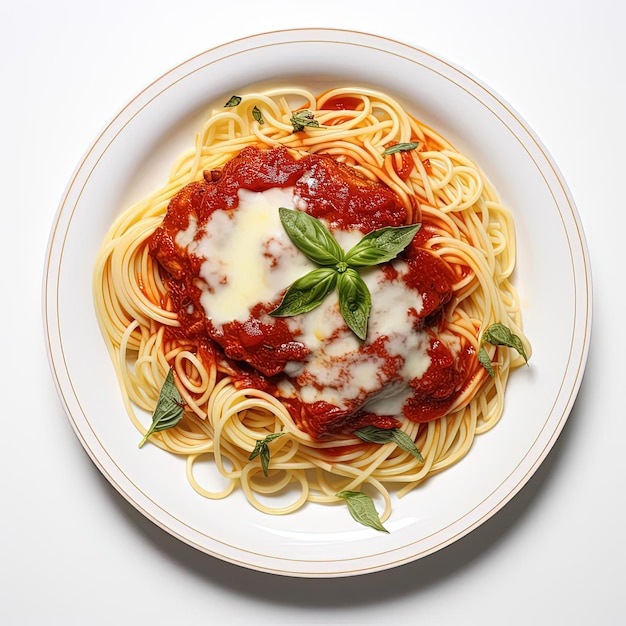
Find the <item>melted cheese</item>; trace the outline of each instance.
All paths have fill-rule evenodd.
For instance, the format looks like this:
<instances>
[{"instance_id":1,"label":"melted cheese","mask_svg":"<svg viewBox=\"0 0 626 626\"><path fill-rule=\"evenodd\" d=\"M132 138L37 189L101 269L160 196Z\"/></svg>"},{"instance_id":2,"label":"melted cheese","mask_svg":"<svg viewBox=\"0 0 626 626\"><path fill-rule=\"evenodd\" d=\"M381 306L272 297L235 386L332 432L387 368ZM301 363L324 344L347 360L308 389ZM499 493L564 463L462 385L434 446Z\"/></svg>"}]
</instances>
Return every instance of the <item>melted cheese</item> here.
<instances>
[{"instance_id":1,"label":"melted cheese","mask_svg":"<svg viewBox=\"0 0 626 626\"><path fill-rule=\"evenodd\" d=\"M404 262L396 261L394 265L399 274L398 280L388 281L380 268L368 268L360 271L373 297L366 346L383 336L386 355L401 362L401 379L391 378L384 368L385 359L375 353L364 354L361 341L347 328L339 311L337 293L330 294L320 306L307 314L286 318L292 334L311 351L304 362L288 362L284 372L298 383L300 399L307 404L322 400L341 408L353 407L355 401L366 402L364 409L376 414L400 414L402 405L411 392L407 380L421 377L430 365L426 335L414 330L411 309L419 312L422 306L420 296L407 288L401 277L407 271ZM260 302L273 302L295 280L316 267L290 240L280 222L278 210L280 206L303 209L302 201L290 187L258 192L239 190L239 207L235 210L214 211L205 228L199 230L192 218L187 229L178 233L175 243L203 260L200 272L201 302L207 317L217 326L236 320L243 322L249 318L250 310ZM333 233L346 251L359 241L365 233L337 231ZM286 383L280 390L286 397L296 393L292 385ZM273 318L265 316L263 322L272 324Z\"/></svg>"},{"instance_id":2,"label":"melted cheese","mask_svg":"<svg viewBox=\"0 0 626 626\"><path fill-rule=\"evenodd\" d=\"M200 233L191 219L188 228L177 235L176 243L182 247L186 247L188 252L204 259L200 271L200 277L203 281L201 302L207 316L217 326L236 320L243 322L249 318L250 308L260 302L270 302L276 299L285 287L313 268L313 264L292 244L279 219L278 206L293 208L293 188L274 188L263 192L239 189L239 207L232 211L215 211L204 229Z\"/></svg>"},{"instance_id":3,"label":"melted cheese","mask_svg":"<svg viewBox=\"0 0 626 626\"><path fill-rule=\"evenodd\" d=\"M361 272L372 296L372 308L369 319L367 345L384 336L385 350L389 356L402 359L401 382L389 377L383 369L385 361L376 355L366 355L361 351L362 343L346 326L340 314L336 292L328 296L318 308L304 315L290 318L290 328L293 333L301 332L301 339L312 351L304 362L289 363L284 371L303 384L300 393L304 402L325 401L345 409L351 401L361 397L367 397L366 411L383 415L400 415L402 406L411 393L408 381L414 378L420 378L430 365L430 358L426 351L429 345L425 334L414 330L410 309L421 310L421 299L416 293L409 290L400 278L406 269L404 262L395 262L399 275L397 280L389 281L378 267Z\"/></svg>"}]
</instances>

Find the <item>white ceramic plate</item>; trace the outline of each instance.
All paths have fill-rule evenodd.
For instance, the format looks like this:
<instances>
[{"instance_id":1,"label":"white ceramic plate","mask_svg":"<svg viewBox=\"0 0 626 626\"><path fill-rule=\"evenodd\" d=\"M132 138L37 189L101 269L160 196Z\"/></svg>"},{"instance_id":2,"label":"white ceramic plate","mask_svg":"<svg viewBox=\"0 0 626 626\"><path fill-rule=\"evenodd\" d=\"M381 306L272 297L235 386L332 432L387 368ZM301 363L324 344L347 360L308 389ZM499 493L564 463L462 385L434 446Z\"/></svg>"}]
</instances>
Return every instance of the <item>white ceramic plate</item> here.
<instances>
[{"instance_id":1,"label":"white ceramic plate","mask_svg":"<svg viewBox=\"0 0 626 626\"><path fill-rule=\"evenodd\" d=\"M276 32L243 39L208 51L176 67L141 92L106 127L81 161L64 195L52 230L44 278L45 327L50 361L60 396L77 435L96 465L121 494L148 518L186 543L219 558L254 569L295 576L346 576L389 568L425 556L455 541L491 517L525 484L548 453L566 421L580 384L587 355L591 321L591 279L584 237L574 203L553 160L531 130L510 106L474 77L427 52L394 41L354 32L312 29ZM137 434L126 416L113 370L99 332L92 305L91 269L105 231L119 211L163 183L176 156L193 143L195 127L209 106L256 84L300 84L316 90L348 83L377 87L395 95L412 113L442 133L483 167L516 219L519 254L516 283L522 298L525 329L534 347L531 366L514 372L506 393L506 410L498 427L478 439L468 457L395 504L386 535L355 524L343 507L308 506L292 516L265 516L248 505L239 493L219 502L204 500L187 485L183 461L150 446L137 449Z\"/></svg>"}]
</instances>

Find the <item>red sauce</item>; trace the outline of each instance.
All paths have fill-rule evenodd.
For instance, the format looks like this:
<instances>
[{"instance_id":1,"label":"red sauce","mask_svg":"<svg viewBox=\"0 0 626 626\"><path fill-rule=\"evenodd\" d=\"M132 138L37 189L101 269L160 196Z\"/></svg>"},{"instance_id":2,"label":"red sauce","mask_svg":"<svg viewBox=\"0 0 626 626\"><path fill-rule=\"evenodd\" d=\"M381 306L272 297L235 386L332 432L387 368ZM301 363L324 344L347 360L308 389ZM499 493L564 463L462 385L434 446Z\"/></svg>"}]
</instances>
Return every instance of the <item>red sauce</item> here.
<instances>
[{"instance_id":1,"label":"red sauce","mask_svg":"<svg viewBox=\"0 0 626 626\"><path fill-rule=\"evenodd\" d=\"M323 108L327 110L363 110L364 104L362 99L360 98L348 96L336 96L324 102Z\"/></svg>"},{"instance_id":2,"label":"red sauce","mask_svg":"<svg viewBox=\"0 0 626 626\"><path fill-rule=\"evenodd\" d=\"M433 327L440 324L445 305L452 298L451 286L454 282L454 275L450 268L437 257L426 250L412 243L405 251L405 258L409 266L410 271L404 280L408 287L418 292L422 298L422 307L419 315L421 327Z\"/></svg>"},{"instance_id":3,"label":"red sauce","mask_svg":"<svg viewBox=\"0 0 626 626\"><path fill-rule=\"evenodd\" d=\"M397 226L407 222L406 211L393 191L381 183L373 182L352 168L327 156L313 154L296 161L283 146L266 151L249 146L220 170L205 173L204 180L187 185L171 200L165 219L150 240L150 252L163 268L172 306L178 315L180 327L170 331L174 336L194 342L201 352L215 354L238 385L257 387L279 395L278 386L286 363L304 361L310 350L293 335L285 319L265 317L279 302L257 303L246 322L234 321L218 326L206 317L200 301L199 274L203 259L188 253L175 243L176 234L187 229L192 215L201 228L216 210L237 210L239 188L261 192L274 187L295 187L295 193L306 201L306 211L336 229L357 229L366 232L385 226ZM443 312L452 295L453 272L442 260L421 247L434 231L425 223L415 240L402 254L410 271L402 277L407 287L420 295L423 302L421 311L412 310L416 329L430 332L429 352L431 364L423 377L408 382L413 394L404 407L404 417L420 422L438 418L448 410L472 375L467 349L457 358L436 336L443 323ZM396 416L377 415L361 410L368 393L362 390L341 408L320 400L307 405L296 397L284 399L284 403L300 428L317 438L336 433L351 433L367 424L391 429L401 424ZM377 375L383 385L398 384L402 363L385 351L384 342L381 338L361 347L362 354L379 358L383 364ZM389 280L398 276L390 263L383 268Z\"/></svg>"},{"instance_id":4,"label":"red sauce","mask_svg":"<svg viewBox=\"0 0 626 626\"><path fill-rule=\"evenodd\" d=\"M368 232L386 226L399 226L406 222L406 211L395 194L388 187L370 180L351 167L326 156L310 155L301 160L307 175L296 183L296 193L308 202L307 212L317 218L322 219L332 228L344 230L357 229Z\"/></svg>"},{"instance_id":5,"label":"red sauce","mask_svg":"<svg viewBox=\"0 0 626 626\"><path fill-rule=\"evenodd\" d=\"M409 398L403 409L405 416L416 422L427 422L444 415L450 408L456 399L460 390L467 379L470 360L469 357L474 353L470 350L466 350L461 358L455 358L447 347L438 339L431 337L428 353L431 358L431 363L427 371L421 378L411 380L409 384L413 391L413 397Z\"/></svg>"},{"instance_id":6,"label":"red sauce","mask_svg":"<svg viewBox=\"0 0 626 626\"><path fill-rule=\"evenodd\" d=\"M281 318L273 319L271 324L262 322L260 318L274 307L259 305L252 309L250 318L246 322L233 321L216 328L211 321L207 319L206 326L207 334L223 348L226 357L235 361L243 361L249 364L257 371L266 376L273 376L281 373L288 361L302 361L310 352L303 343L296 341L289 329L285 320Z\"/></svg>"}]
</instances>

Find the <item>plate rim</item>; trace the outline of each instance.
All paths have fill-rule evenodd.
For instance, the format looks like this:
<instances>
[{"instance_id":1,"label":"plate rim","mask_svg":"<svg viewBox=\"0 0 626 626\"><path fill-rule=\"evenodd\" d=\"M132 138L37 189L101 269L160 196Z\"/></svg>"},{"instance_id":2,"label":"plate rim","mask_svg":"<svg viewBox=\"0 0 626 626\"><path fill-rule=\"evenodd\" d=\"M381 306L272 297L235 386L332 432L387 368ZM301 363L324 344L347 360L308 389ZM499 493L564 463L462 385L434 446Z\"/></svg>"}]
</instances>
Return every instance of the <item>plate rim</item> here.
<instances>
[{"instance_id":1,"label":"plate rim","mask_svg":"<svg viewBox=\"0 0 626 626\"><path fill-rule=\"evenodd\" d=\"M346 576L380 571L413 561L433 553L465 536L497 513L525 486L552 449L568 419L581 386L588 357L592 329L593 299L591 268L585 236L573 197L554 159L532 129L506 100L468 71L427 50L383 36L353 30L321 28L297 28L270 31L240 38L205 50L176 65L151 82L140 91L113 116L89 145L72 174L61 198L51 228L44 264L42 295L44 334L49 363L57 392L73 430L90 458L109 483L134 507L145 517L170 534L188 545L222 560L255 570L291 576L312 577ZM55 358L56 349L63 351L62 340L51 334L51 329L59 323L58 312L52 305L59 305L55 296L58 286L63 244L57 265L54 260L59 253L57 235L62 234L64 243L76 202L68 218L66 204L81 173L107 134L128 110L139 104L156 87L185 68L189 68L213 54L245 46L238 52L244 52L255 46L244 47L249 44L276 37L281 44L301 42L304 33L314 33L319 37L351 37L351 40L342 42L351 45L363 45L356 39L363 38L378 50L390 51L381 47L382 43L418 56L423 55L437 63L442 63L453 71L469 79L507 111L533 140L550 166L568 204L576 231L581 255L571 261L583 261L586 299L585 316L582 330L576 323L573 328L569 355L577 347L578 364L571 376L573 382L568 385L568 396L561 414L541 452L521 478L498 499L489 510L473 522L429 549L393 560L361 568L323 571L319 567L304 571L286 570L237 559L232 555L227 556L194 541L166 524L129 493L103 464L80 429L71 410L71 402L66 396L67 390L62 384L60 371ZM338 559L339 563L364 562L370 555ZM285 563L285 558L263 555L264 560ZM485 499L490 499L501 489L505 481ZM341 43L333 40L318 39L323 43ZM67 376L72 392L76 395L67 370ZM571 251L571 232L566 230ZM331 561L314 562L321 566ZM142 105L158 97L158 93ZM460 520L455 520L450 526L457 525ZM389 553L399 552L397 548Z\"/></svg>"}]
</instances>

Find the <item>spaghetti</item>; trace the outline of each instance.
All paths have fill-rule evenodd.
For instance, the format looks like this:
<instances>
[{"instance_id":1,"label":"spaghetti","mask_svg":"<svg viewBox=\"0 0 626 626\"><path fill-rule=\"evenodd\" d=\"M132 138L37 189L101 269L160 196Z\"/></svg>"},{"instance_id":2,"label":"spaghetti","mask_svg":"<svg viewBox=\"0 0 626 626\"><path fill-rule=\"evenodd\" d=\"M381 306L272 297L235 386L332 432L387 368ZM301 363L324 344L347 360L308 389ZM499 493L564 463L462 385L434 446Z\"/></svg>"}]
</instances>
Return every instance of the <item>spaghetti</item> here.
<instances>
[{"instance_id":1,"label":"spaghetti","mask_svg":"<svg viewBox=\"0 0 626 626\"><path fill-rule=\"evenodd\" d=\"M128 414L140 433L147 433L141 411L153 412L164 380L171 368L186 411L176 426L151 435L151 443L187 459L187 478L196 491L207 498L222 499L239 487L254 507L269 514L293 513L307 502L338 503L337 492L368 490L383 502L382 521L391 513L391 490L402 496L434 474L453 465L468 453L475 436L492 428L502 415L504 391L510 371L524 360L509 348L481 343L485 330L495 323L503 324L520 338L528 356L531 350L522 332L518 297L511 281L516 256L513 219L479 168L438 134L412 117L388 95L367 89L337 88L317 96L299 88L236 96L227 106L210 114L197 134L195 148L179 157L165 186L119 215L106 236L95 266L94 289L97 316L118 376ZM450 294L437 305L432 319L419 328L431 335L428 364L435 358L433 344L452 346L447 352L463 356L462 378L437 415L416 412L408 419L398 412L393 422L417 445L422 460L391 442L380 445L364 442L349 430L332 425L319 432L297 416L308 407L301 399L294 405L282 382L270 383L274 374L250 366L250 358L241 368L219 341L230 326L215 324L213 333L193 334L185 310L197 318L209 315L198 299L186 300L174 289L177 263L196 260L200 252L180 254L180 249L198 240L198 229L191 231L189 214L169 240L162 239L164 224L177 220L173 208L201 189L214 190L232 180L236 197L241 198L241 179L226 177L251 151L265 159L277 153L302 181L301 165L341 169L356 186L383 188L393 196L396 223L422 223L418 254L446 266L450 281ZM209 490L198 478L197 463L209 457L228 484L222 491ZM275 433L282 433L271 440L271 469L267 477L258 458L249 460L259 441ZM482 346L493 365L492 377L476 358ZM165 244L179 249L168 265ZM287 504L274 496L285 492L294 495ZM200 275L196 271L186 286L197 284ZM296 364L307 356L291 355ZM203 223L209 231L213 225L208 217Z\"/></svg>"}]
</instances>

